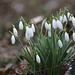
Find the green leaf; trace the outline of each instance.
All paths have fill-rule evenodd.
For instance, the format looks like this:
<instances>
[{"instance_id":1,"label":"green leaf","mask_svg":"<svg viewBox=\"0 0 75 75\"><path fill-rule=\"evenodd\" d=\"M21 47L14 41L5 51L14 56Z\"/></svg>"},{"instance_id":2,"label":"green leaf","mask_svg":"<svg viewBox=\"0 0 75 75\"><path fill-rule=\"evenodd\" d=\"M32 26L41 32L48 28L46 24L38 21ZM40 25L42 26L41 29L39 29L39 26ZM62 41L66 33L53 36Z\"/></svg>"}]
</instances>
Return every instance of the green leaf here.
<instances>
[{"instance_id":1,"label":"green leaf","mask_svg":"<svg viewBox=\"0 0 75 75\"><path fill-rule=\"evenodd\" d=\"M17 54L15 54L18 58L24 65L32 74L33 71L32 70L28 68L26 64L21 60Z\"/></svg>"}]
</instances>

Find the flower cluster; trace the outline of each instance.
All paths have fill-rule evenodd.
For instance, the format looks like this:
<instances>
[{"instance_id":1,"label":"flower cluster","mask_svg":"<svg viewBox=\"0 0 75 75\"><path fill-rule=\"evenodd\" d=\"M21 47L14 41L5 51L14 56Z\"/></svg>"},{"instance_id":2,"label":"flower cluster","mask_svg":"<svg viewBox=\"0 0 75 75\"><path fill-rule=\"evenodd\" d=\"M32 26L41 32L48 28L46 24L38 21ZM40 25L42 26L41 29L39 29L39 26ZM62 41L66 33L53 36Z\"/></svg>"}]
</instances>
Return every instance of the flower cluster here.
<instances>
[{"instance_id":1,"label":"flower cluster","mask_svg":"<svg viewBox=\"0 0 75 75\"><path fill-rule=\"evenodd\" d=\"M33 23L31 27L30 28L27 24L26 29L26 31L25 36L27 40L31 40L29 39L34 36L35 28L34 24ZM13 26L13 33L11 37L11 43L14 44L15 44L15 37L18 37L18 32L14 25ZM22 30L23 30L24 26L21 18L19 24L19 29Z\"/></svg>"},{"instance_id":2,"label":"flower cluster","mask_svg":"<svg viewBox=\"0 0 75 75\"><path fill-rule=\"evenodd\" d=\"M61 30L65 31L65 35L64 36L66 41L69 41L69 35L66 31L63 25L63 23L67 22L69 20L70 22L71 20L73 25L75 28L75 19L73 15L71 14L70 13L67 9L67 17L64 13L62 14L57 18L53 16L52 15L53 20L52 18L52 23L50 23L48 24L46 20L45 25L45 27L48 32L48 36L51 37L51 27L55 29L59 28ZM62 42L59 38L58 40L58 44L61 49L63 46ZM73 39L75 42L75 32L73 30Z\"/></svg>"},{"instance_id":3,"label":"flower cluster","mask_svg":"<svg viewBox=\"0 0 75 75\"><path fill-rule=\"evenodd\" d=\"M26 34L25 35L27 40L31 40L29 39L34 36L35 28L33 23L30 29L27 25L26 28Z\"/></svg>"},{"instance_id":4,"label":"flower cluster","mask_svg":"<svg viewBox=\"0 0 75 75\"><path fill-rule=\"evenodd\" d=\"M35 28L34 23L33 23L30 25L26 23L22 17L21 18L19 24L19 30L24 30L25 34L25 37L28 41L31 48L31 54L29 51L27 47L26 46L26 50L23 46L22 43L19 38L19 34L18 36L19 33L15 26L13 24L13 32L9 32L12 34L11 39L11 43L14 44L15 44L15 42L16 38L19 42L21 46L24 51L24 54L22 55L27 61L31 66L31 69L30 67L28 68L29 67L25 65L27 64L24 64L19 56L17 56L29 71L33 73L34 71L34 73L41 69L44 69L48 67L48 68L50 67L51 68L55 66L64 64L64 63L69 61L74 55L73 53L74 51L75 46L74 44L71 49L70 46L71 48L72 38L73 38L74 43L75 41L75 32L73 28L75 27L75 19L73 15L66 9L63 11L59 11L56 18L55 16L54 18L53 14L50 18L50 20L44 19L42 23L41 30L39 31L36 24L35 23L38 35L35 43L34 39L32 37L34 36ZM61 68L61 66L60 66L55 69L51 69L46 72L40 72L40 75L60 75L58 70L62 69ZM69 21L71 21L73 26L72 27L69 31L69 33L66 28L68 24ZM46 30L45 35L43 33L44 25ZM70 31L73 31L73 33L70 37L69 35ZM67 54L67 52L70 48L70 50ZM31 38L33 39L30 39Z\"/></svg>"}]
</instances>

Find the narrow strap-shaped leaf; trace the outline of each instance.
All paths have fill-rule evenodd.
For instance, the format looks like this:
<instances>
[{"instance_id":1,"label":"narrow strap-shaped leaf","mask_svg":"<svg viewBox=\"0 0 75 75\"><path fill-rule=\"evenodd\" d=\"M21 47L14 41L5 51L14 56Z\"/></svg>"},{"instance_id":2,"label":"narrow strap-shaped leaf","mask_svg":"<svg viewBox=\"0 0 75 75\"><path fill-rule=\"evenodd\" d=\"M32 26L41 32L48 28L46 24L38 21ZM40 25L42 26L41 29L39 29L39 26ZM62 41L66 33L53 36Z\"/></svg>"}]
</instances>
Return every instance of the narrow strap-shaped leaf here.
<instances>
[{"instance_id":1,"label":"narrow strap-shaped leaf","mask_svg":"<svg viewBox=\"0 0 75 75\"><path fill-rule=\"evenodd\" d=\"M33 65L33 60L24 55L22 55L31 65L32 67Z\"/></svg>"},{"instance_id":2,"label":"narrow strap-shaped leaf","mask_svg":"<svg viewBox=\"0 0 75 75\"><path fill-rule=\"evenodd\" d=\"M32 73L33 71L27 67L27 65L22 61L20 57L16 54L16 55L20 61L24 64L27 69Z\"/></svg>"}]
</instances>

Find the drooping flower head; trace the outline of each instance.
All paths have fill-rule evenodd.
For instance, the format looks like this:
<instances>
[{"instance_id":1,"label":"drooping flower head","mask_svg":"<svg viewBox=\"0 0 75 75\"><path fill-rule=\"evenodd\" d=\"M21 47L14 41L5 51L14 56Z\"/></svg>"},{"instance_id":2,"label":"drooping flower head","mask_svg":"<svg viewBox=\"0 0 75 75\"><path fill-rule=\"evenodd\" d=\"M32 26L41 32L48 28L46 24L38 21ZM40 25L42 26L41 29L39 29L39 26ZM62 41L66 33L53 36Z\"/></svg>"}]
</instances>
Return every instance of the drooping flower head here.
<instances>
[{"instance_id":1,"label":"drooping flower head","mask_svg":"<svg viewBox=\"0 0 75 75\"><path fill-rule=\"evenodd\" d=\"M59 38L58 43L59 47L62 48L63 46L63 45L60 39Z\"/></svg>"},{"instance_id":2,"label":"drooping flower head","mask_svg":"<svg viewBox=\"0 0 75 75\"><path fill-rule=\"evenodd\" d=\"M62 23L67 22L67 18L65 14L64 16L63 13L59 18L60 22Z\"/></svg>"},{"instance_id":3,"label":"drooping flower head","mask_svg":"<svg viewBox=\"0 0 75 75\"><path fill-rule=\"evenodd\" d=\"M33 23L31 27L33 31L34 33L35 31L35 27Z\"/></svg>"},{"instance_id":4,"label":"drooping flower head","mask_svg":"<svg viewBox=\"0 0 75 75\"><path fill-rule=\"evenodd\" d=\"M40 56L36 53L36 62L40 64L41 62Z\"/></svg>"},{"instance_id":5,"label":"drooping flower head","mask_svg":"<svg viewBox=\"0 0 75 75\"><path fill-rule=\"evenodd\" d=\"M58 28L61 29L63 29L63 27L62 23L58 20L57 19L57 23L56 23Z\"/></svg>"},{"instance_id":6,"label":"drooping flower head","mask_svg":"<svg viewBox=\"0 0 75 75\"><path fill-rule=\"evenodd\" d=\"M14 44L15 44L15 38L13 34L11 37L11 43Z\"/></svg>"},{"instance_id":7,"label":"drooping flower head","mask_svg":"<svg viewBox=\"0 0 75 75\"><path fill-rule=\"evenodd\" d=\"M53 19L52 22L52 26L55 30L57 27L57 23L55 19Z\"/></svg>"},{"instance_id":8,"label":"drooping flower head","mask_svg":"<svg viewBox=\"0 0 75 75\"><path fill-rule=\"evenodd\" d=\"M14 25L13 26L13 33L17 38L18 36L18 32Z\"/></svg>"},{"instance_id":9,"label":"drooping flower head","mask_svg":"<svg viewBox=\"0 0 75 75\"><path fill-rule=\"evenodd\" d=\"M73 39L75 42L75 32L73 30Z\"/></svg>"},{"instance_id":10,"label":"drooping flower head","mask_svg":"<svg viewBox=\"0 0 75 75\"><path fill-rule=\"evenodd\" d=\"M45 26L46 30L47 30L51 31L51 24L49 24L46 22L45 21Z\"/></svg>"},{"instance_id":11,"label":"drooping flower head","mask_svg":"<svg viewBox=\"0 0 75 75\"><path fill-rule=\"evenodd\" d=\"M69 41L69 36L67 32L65 32L65 40L68 41Z\"/></svg>"},{"instance_id":12,"label":"drooping flower head","mask_svg":"<svg viewBox=\"0 0 75 75\"><path fill-rule=\"evenodd\" d=\"M69 19L69 21L72 21L72 17L70 12L67 12L67 16Z\"/></svg>"},{"instance_id":13,"label":"drooping flower head","mask_svg":"<svg viewBox=\"0 0 75 75\"><path fill-rule=\"evenodd\" d=\"M22 20L20 20L19 25L19 29L22 30L23 30L23 24Z\"/></svg>"},{"instance_id":14,"label":"drooping flower head","mask_svg":"<svg viewBox=\"0 0 75 75\"><path fill-rule=\"evenodd\" d=\"M25 35L27 40L31 40L29 39L34 36L34 34L32 28L29 28L27 25L26 28L26 34Z\"/></svg>"}]
</instances>

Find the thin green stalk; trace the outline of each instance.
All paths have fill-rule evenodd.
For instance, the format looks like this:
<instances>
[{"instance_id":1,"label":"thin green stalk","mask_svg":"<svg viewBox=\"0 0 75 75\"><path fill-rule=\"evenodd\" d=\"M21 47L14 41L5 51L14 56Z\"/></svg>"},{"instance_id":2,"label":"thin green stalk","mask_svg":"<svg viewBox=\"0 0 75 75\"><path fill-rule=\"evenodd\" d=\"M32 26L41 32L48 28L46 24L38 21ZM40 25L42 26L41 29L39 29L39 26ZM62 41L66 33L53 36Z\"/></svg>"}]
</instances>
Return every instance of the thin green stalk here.
<instances>
[{"instance_id":1,"label":"thin green stalk","mask_svg":"<svg viewBox=\"0 0 75 75\"><path fill-rule=\"evenodd\" d=\"M35 67L36 59L35 61L36 50L34 50L34 58L33 56L34 62L34 74L32 75L35 75Z\"/></svg>"}]
</instances>

